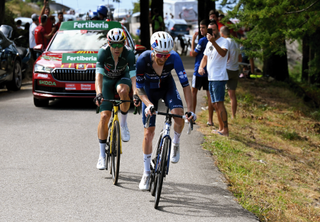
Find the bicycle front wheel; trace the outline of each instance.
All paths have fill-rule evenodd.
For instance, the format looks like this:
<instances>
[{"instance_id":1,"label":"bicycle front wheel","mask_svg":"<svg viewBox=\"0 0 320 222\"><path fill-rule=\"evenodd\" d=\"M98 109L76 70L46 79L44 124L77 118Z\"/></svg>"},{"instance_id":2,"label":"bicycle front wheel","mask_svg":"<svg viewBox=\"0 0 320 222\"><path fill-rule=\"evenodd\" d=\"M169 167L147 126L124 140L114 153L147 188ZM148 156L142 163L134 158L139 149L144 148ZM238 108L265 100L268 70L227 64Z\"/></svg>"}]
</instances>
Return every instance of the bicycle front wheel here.
<instances>
[{"instance_id":1,"label":"bicycle front wheel","mask_svg":"<svg viewBox=\"0 0 320 222\"><path fill-rule=\"evenodd\" d=\"M111 160L112 176L113 180L113 184L116 185L118 181L119 176L120 162L120 129L119 122L116 120L114 123L114 125L112 135L112 147Z\"/></svg>"},{"instance_id":2,"label":"bicycle front wheel","mask_svg":"<svg viewBox=\"0 0 320 222\"><path fill-rule=\"evenodd\" d=\"M152 197L153 196L155 196L155 190L157 183L157 175L155 167L156 166L157 158L161 150L160 144L162 139L163 129L160 133L158 140L157 139L156 149L153 149L151 159L151 164L150 168L152 169L152 175L150 189ZM159 166L158 167L159 169Z\"/></svg>"},{"instance_id":3,"label":"bicycle front wheel","mask_svg":"<svg viewBox=\"0 0 320 222\"><path fill-rule=\"evenodd\" d=\"M162 188L163 182L163 178L164 178L166 173L167 159L168 149L170 141L169 142L168 138L164 138L162 145L161 158L159 162L160 166L158 169L159 169L159 171L157 170L156 174L156 178L155 195L155 199L154 208L157 210L160 199Z\"/></svg>"}]
</instances>

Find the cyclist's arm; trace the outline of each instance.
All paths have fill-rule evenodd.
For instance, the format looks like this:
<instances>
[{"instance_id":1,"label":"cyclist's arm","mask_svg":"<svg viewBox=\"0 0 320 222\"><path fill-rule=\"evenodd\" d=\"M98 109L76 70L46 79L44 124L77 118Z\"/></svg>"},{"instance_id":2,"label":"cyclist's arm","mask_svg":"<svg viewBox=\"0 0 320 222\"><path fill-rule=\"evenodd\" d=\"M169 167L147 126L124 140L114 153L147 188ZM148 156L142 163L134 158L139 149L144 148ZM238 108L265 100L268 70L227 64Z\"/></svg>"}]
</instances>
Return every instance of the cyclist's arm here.
<instances>
[{"instance_id":1,"label":"cyclist's arm","mask_svg":"<svg viewBox=\"0 0 320 222\"><path fill-rule=\"evenodd\" d=\"M104 56L103 49L100 49L98 53L96 67L95 85L96 95L102 93L102 85L103 81L104 69L103 65L104 63Z\"/></svg>"},{"instance_id":2,"label":"cyclist's arm","mask_svg":"<svg viewBox=\"0 0 320 222\"><path fill-rule=\"evenodd\" d=\"M135 62L135 58L134 53L130 50L128 54L127 59L129 69L129 73L132 84L132 88L133 94L138 94L137 92L136 81L136 77Z\"/></svg>"},{"instance_id":3,"label":"cyclist's arm","mask_svg":"<svg viewBox=\"0 0 320 222\"><path fill-rule=\"evenodd\" d=\"M184 68L182 61L179 55L175 53L174 67L177 74L182 87L183 87L183 90L185 98L187 105L188 112L191 112L193 107L192 102L191 89L188 80L187 75Z\"/></svg>"},{"instance_id":4,"label":"cyclist's arm","mask_svg":"<svg viewBox=\"0 0 320 222\"><path fill-rule=\"evenodd\" d=\"M153 105L150 101L144 89L145 83L145 79L144 74L145 76L145 70L147 65L145 61L144 60L143 56L140 56L137 61L136 66L136 86L138 94L139 97L144 104L148 107L149 105Z\"/></svg>"},{"instance_id":5,"label":"cyclist's arm","mask_svg":"<svg viewBox=\"0 0 320 222\"><path fill-rule=\"evenodd\" d=\"M191 90L190 86L189 85L183 88L183 90L185 99L187 104L187 108L188 112L194 112L193 109L193 104Z\"/></svg>"}]
</instances>

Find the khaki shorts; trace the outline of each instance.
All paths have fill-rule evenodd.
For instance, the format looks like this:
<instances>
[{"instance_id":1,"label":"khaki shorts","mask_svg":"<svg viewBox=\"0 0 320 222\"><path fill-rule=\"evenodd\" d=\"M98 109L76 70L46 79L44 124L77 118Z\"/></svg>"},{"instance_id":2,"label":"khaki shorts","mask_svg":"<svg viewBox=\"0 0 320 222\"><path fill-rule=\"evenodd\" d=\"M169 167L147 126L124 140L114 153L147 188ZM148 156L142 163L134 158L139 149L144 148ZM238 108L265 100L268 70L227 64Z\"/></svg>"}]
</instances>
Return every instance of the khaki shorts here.
<instances>
[{"instance_id":1,"label":"khaki shorts","mask_svg":"<svg viewBox=\"0 0 320 222\"><path fill-rule=\"evenodd\" d=\"M236 90L239 78L239 70L234 71L230 70L227 69L227 73L228 73L229 80L228 80L226 85L228 90Z\"/></svg>"}]
</instances>

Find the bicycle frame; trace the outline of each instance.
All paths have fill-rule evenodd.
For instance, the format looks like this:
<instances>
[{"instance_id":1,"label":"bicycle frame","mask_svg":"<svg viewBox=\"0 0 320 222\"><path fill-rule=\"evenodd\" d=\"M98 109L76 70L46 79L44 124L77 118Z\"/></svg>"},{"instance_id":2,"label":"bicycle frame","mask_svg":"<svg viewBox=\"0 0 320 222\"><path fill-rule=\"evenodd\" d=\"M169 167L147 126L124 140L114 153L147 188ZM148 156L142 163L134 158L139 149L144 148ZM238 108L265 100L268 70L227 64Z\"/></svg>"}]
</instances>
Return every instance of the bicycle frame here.
<instances>
[{"instance_id":1,"label":"bicycle frame","mask_svg":"<svg viewBox=\"0 0 320 222\"><path fill-rule=\"evenodd\" d=\"M111 130L111 133L109 134L111 138L110 139L110 145L109 143L110 151L110 155L112 152L112 146L113 142L112 144L113 134L113 130L115 121L116 121L120 122L119 121L118 115L119 105L115 105L114 103L112 111L112 123L110 127L109 126L109 130ZM122 154L122 147L121 132L119 136L120 138L120 154Z\"/></svg>"}]
</instances>

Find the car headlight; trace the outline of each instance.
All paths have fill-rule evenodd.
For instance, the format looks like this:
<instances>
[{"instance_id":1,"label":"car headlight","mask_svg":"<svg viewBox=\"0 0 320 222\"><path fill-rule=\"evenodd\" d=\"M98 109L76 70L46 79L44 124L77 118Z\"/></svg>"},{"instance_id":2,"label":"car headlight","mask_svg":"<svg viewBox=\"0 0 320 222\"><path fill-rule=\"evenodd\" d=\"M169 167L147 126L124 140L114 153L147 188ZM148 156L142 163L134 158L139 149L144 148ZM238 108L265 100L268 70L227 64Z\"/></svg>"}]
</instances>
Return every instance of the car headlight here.
<instances>
[{"instance_id":1,"label":"car headlight","mask_svg":"<svg viewBox=\"0 0 320 222\"><path fill-rule=\"evenodd\" d=\"M52 67L42 66L44 65L35 64L34 68L34 72L48 73L52 73L50 72L54 69Z\"/></svg>"}]
</instances>

